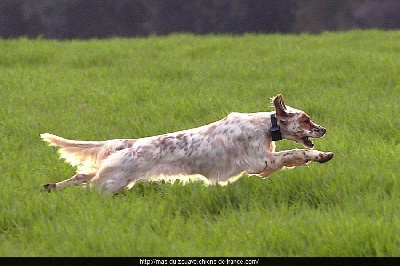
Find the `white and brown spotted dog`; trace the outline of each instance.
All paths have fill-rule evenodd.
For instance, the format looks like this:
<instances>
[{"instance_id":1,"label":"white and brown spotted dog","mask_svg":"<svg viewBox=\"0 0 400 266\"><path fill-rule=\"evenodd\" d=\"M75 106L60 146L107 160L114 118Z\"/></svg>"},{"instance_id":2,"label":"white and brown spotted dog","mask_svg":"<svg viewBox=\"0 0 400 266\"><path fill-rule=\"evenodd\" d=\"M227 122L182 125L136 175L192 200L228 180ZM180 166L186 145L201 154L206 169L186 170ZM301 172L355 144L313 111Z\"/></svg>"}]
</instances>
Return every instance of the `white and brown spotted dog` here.
<instances>
[{"instance_id":1,"label":"white and brown spotted dog","mask_svg":"<svg viewBox=\"0 0 400 266\"><path fill-rule=\"evenodd\" d=\"M139 180L154 180L158 176L174 176L201 175L204 179L213 183L229 182L236 179L245 173L258 175L265 177L285 167L291 167L305 165L311 161L322 163L327 162L333 157L333 153L320 151L311 149L314 145L308 137L317 138L323 137L327 129L312 122L305 112L284 105L281 94L271 99L276 111L270 112L246 113L232 113L223 119L207 125L182 131L155 136L135 139L117 139L102 141L78 141L65 139L48 133L42 134L42 138L53 146L60 147L60 155L70 164L78 167L77 173L72 177L63 181L44 185L45 190L58 190L70 185L76 185L90 182L90 187L97 187L102 191L113 193L120 191L123 187L129 187ZM309 149L295 149L275 152L275 140L288 139L301 144Z\"/></svg>"}]
</instances>

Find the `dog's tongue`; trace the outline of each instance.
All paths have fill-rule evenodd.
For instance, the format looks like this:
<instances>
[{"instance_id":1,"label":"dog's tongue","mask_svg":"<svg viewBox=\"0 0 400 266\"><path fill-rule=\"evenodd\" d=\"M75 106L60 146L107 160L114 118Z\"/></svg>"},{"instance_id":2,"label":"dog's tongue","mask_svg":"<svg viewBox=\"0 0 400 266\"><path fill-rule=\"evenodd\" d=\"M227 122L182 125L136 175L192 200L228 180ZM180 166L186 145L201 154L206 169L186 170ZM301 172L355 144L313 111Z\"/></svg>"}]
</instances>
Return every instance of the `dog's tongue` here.
<instances>
[{"instance_id":1,"label":"dog's tongue","mask_svg":"<svg viewBox=\"0 0 400 266\"><path fill-rule=\"evenodd\" d=\"M302 139L305 146L311 148L315 147L314 146L314 144L310 139L309 141L308 137L303 137Z\"/></svg>"}]
</instances>

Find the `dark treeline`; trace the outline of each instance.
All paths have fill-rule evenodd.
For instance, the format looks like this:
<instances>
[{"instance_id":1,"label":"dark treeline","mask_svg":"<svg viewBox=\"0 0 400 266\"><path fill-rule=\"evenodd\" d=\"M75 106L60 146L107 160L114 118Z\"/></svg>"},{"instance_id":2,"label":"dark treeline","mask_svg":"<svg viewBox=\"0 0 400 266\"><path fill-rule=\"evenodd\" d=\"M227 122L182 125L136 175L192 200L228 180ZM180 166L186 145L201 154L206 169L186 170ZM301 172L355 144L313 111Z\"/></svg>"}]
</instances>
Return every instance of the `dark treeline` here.
<instances>
[{"instance_id":1,"label":"dark treeline","mask_svg":"<svg viewBox=\"0 0 400 266\"><path fill-rule=\"evenodd\" d=\"M21 36L26 36L33 38L40 36L51 39L94 38L103 38L115 36L129 37L133 36L162 35L179 32L189 32L198 34L217 33L240 34L246 32L268 33L273 32L288 33L309 32L316 33L326 30L345 30L355 28L379 28L388 29L400 27L400 1L394 0L351 0L347 1L327 0L113 0L45 0L41 1L21 0L0 0L0 38L15 38Z\"/></svg>"}]
</instances>

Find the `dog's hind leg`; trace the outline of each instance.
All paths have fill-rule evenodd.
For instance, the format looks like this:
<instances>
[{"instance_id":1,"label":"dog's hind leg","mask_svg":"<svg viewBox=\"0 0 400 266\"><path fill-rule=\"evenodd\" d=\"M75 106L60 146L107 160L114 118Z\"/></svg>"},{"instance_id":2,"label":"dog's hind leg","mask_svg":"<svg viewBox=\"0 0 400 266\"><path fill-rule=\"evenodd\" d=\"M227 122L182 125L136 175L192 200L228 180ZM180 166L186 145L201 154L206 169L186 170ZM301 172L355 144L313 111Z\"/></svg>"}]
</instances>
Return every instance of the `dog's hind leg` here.
<instances>
[{"instance_id":1,"label":"dog's hind leg","mask_svg":"<svg viewBox=\"0 0 400 266\"><path fill-rule=\"evenodd\" d=\"M86 174L80 173L78 173L76 174L70 178L56 183L50 183L43 185L43 187L46 191L50 191L59 190L64 188L68 186L75 185L80 185L87 182L95 176L95 173Z\"/></svg>"},{"instance_id":2,"label":"dog's hind leg","mask_svg":"<svg viewBox=\"0 0 400 266\"><path fill-rule=\"evenodd\" d=\"M116 193L133 182L146 178L149 172L154 165L155 156L159 153L157 149L150 145L143 145L139 147L124 150L115 153L106 159L95 176L90 180L90 188L96 187L101 191L108 193Z\"/></svg>"},{"instance_id":3,"label":"dog's hind leg","mask_svg":"<svg viewBox=\"0 0 400 266\"><path fill-rule=\"evenodd\" d=\"M100 191L103 191L107 193L117 193L122 189L129 184L129 180L132 175L131 173L125 171L121 171L118 166L108 166L100 170L96 175L90 182L90 189L96 188Z\"/></svg>"},{"instance_id":4,"label":"dog's hind leg","mask_svg":"<svg viewBox=\"0 0 400 266\"><path fill-rule=\"evenodd\" d=\"M147 162L143 164L138 164L134 163L126 168L122 167L118 164L114 165L108 165L100 169L96 175L90 180L90 189L97 188L100 192L111 193L117 193L125 187L136 182L140 181L145 180L151 168L150 166L151 164Z\"/></svg>"}]
</instances>

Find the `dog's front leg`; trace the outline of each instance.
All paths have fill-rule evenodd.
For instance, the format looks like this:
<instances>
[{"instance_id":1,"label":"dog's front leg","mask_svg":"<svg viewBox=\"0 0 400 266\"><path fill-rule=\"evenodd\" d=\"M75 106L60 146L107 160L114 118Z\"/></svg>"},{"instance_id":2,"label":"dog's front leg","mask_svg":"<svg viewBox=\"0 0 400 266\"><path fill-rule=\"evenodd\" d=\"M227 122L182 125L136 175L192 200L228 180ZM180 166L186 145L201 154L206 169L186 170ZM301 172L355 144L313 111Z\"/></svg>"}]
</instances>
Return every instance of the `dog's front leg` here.
<instances>
[{"instance_id":1,"label":"dog's front leg","mask_svg":"<svg viewBox=\"0 0 400 266\"><path fill-rule=\"evenodd\" d=\"M291 150L276 152L269 154L267 158L265 158L265 162L266 166L260 174L262 177L266 177L274 172L279 170L285 167L291 167L307 165L311 161L322 163L329 161L333 156L333 152L324 152L316 150L295 149Z\"/></svg>"}]
</instances>

